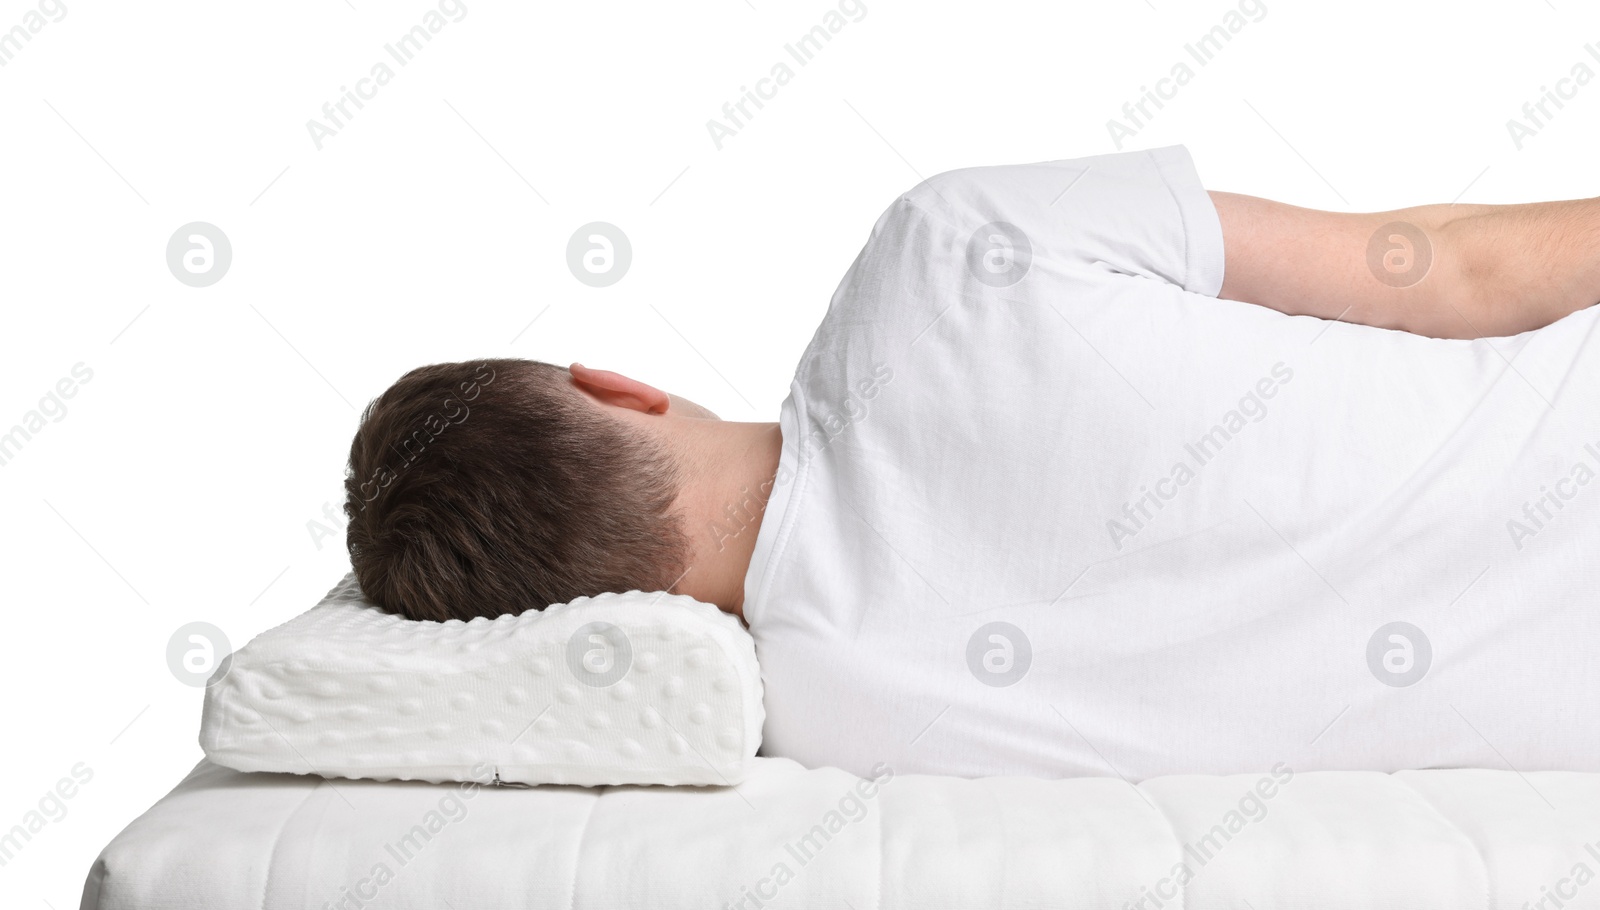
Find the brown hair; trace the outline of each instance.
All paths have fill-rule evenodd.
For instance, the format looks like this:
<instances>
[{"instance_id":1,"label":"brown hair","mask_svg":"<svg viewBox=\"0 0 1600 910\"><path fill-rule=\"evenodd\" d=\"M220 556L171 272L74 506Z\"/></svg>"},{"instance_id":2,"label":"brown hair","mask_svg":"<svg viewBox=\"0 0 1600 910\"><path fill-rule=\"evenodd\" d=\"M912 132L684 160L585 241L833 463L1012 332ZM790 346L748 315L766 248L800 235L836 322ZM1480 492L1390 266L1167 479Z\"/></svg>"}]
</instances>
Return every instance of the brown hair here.
<instances>
[{"instance_id":1,"label":"brown hair","mask_svg":"<svg viewBox=\"0 0 1600 910\"><path fill-rule=\"evenodd\" d=\"M657 442L598 411L573 385L566 370L537 360L493 359L422 366L405 374L366 408L352 443L346 481L347 543L357 580L369 600L412 619L437 620L513 614L604 592L665 589L675 582L687 560L687 538L672 507L680 484L675 464Z\"/></svg>"}]
</instances>

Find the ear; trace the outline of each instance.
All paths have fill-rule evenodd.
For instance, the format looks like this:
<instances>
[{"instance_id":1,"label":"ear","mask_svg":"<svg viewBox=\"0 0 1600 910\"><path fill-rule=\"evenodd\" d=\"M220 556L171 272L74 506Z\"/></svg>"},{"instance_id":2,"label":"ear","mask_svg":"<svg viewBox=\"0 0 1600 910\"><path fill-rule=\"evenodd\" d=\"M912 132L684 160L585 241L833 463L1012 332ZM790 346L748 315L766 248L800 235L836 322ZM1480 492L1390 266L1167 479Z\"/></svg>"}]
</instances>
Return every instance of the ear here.
<instances>
[{"instance_id":1,"label":"ear","mask_svg":"<svg viewBox=\"0 0 1600 910\"><path fill-rule=\"evenodd\" d=\"M580 390L604 404L655 415L665 414L670 406L670 398L668 394L649 385L614 372L593 369L574 363L568 368L574 383Z\"/></svg>"}]
</instances>

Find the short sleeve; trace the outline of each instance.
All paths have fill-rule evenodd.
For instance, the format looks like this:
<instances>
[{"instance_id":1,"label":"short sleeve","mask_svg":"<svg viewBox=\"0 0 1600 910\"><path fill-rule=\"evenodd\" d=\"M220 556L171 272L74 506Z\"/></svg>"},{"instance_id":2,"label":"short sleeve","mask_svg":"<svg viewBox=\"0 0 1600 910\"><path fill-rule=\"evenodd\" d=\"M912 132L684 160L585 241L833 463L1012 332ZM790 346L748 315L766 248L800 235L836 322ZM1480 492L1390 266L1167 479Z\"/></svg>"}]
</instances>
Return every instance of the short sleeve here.
<instances>
[{"instance_id":1,"label":"short sleeve","mask_svg":"<svg viewBox=\"0 0 1600 910\"><path fill-rule=\"evenodd\" d=\"M1088 266L1167 282L1194 293L1214 297L1221 291L1224 267L1223 237L1216 210L1198 175L1189 152L1182 145L1155 149L1033 164L973 168L938 174L905 196L955 229L957 237L970 237L1000 222L1019 232L1035 261Z\"/></svg>"}]
</instances>

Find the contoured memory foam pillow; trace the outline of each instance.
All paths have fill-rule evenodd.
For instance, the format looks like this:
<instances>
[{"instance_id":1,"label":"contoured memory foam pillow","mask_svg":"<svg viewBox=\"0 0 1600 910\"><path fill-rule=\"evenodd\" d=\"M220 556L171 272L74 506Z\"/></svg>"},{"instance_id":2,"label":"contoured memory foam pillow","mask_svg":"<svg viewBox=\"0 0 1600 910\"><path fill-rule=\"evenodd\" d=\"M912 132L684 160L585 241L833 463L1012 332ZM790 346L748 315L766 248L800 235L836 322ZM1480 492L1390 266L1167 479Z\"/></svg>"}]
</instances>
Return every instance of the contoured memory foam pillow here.
<instances>
[{"instance_id":1,"label":"contoured memory foam pillow","mask_svg":"<svg viewBox=\"0 0 1600 910\"><path fill-rule=\"evenodd\" d=\"M210 761L238 770L314 774L326 777L585 785L731 785L742 780L759 744L763 720L761 683L752 640L735 617L686 596L663 593L604 594L513 616L438 623L408 620L366 601L352 573L310 611L253 639L226 661L206 691L200 742Z\"/></svg>"}]
</instances>

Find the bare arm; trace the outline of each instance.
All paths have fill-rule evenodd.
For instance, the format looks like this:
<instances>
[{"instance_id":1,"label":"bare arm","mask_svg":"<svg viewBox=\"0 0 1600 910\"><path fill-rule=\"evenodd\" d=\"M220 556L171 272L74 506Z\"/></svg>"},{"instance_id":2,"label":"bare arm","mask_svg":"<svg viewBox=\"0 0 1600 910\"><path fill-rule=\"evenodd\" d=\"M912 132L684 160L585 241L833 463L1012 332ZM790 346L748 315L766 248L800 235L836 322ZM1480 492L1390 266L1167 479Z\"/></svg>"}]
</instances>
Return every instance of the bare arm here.
<instances>
[{"instance_id":1,"label":"bare arm","mask_svg":"<svg viewBox=\"0 0 1600 910\"><path fill-rule=\"evenodd\" d=\"M1309 315L1445 338L1472 338L1510 335L1541 327L1600 301L1600 199L1513 205L1431 205L1378 213L1336 213L1307 209L1243 195L1211 191L1223 228L1225 252L1224 298L1266 306L1291 315Z\"/></svg>"}]
</instances>

